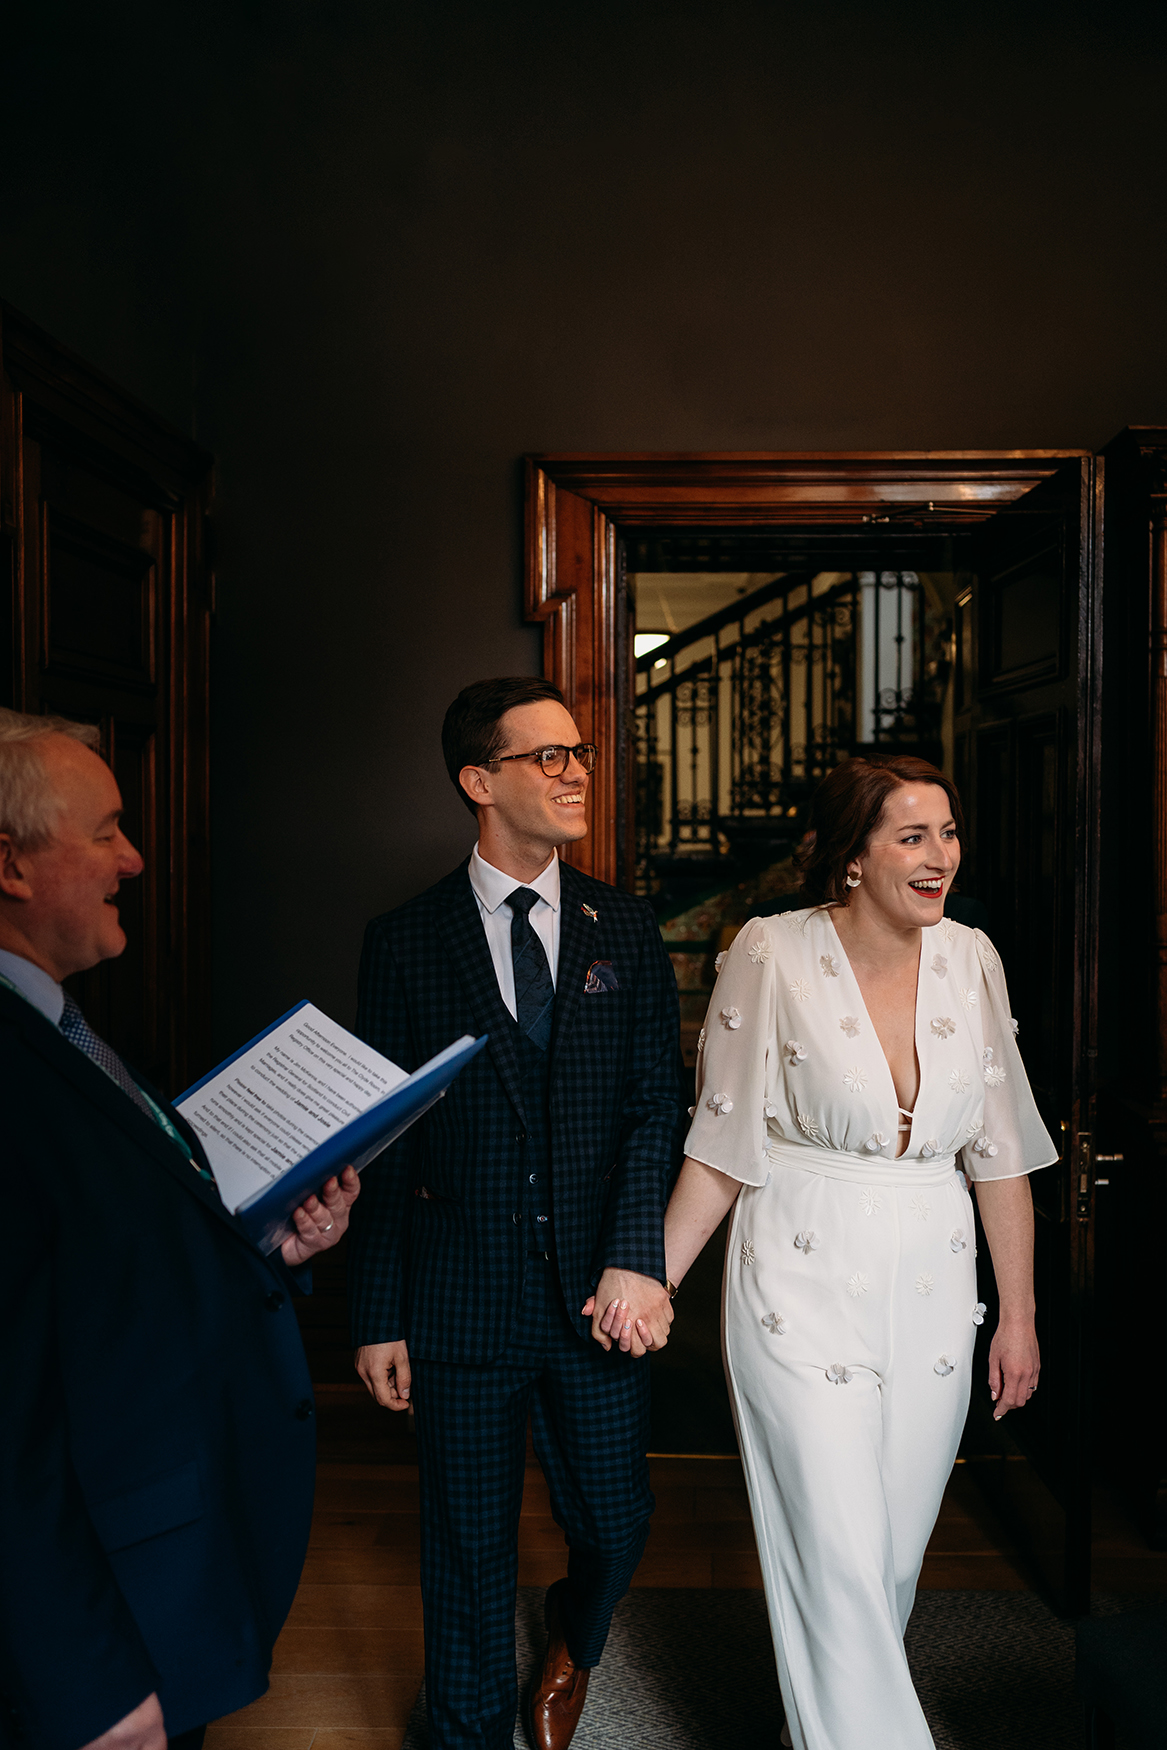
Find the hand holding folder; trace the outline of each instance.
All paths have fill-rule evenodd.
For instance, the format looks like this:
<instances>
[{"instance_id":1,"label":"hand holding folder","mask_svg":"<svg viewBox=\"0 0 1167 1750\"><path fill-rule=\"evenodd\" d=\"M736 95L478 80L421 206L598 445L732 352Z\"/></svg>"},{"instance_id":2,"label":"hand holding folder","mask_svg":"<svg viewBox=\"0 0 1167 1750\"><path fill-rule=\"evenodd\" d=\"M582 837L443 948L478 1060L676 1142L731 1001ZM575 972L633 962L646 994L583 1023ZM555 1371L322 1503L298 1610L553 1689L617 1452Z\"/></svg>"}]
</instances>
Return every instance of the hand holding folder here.
<instances>
[{"instance_id":1,"label":"hand holding folder","mask_svg":"<svg viewBox=\"0 0 1167 1750\"><path fill-rule=\"evenodd\" d=\"M202 1140L223 1200L266 1254L276 1249L295 1229L293 1211L349 1162L359 1171L394 1141L438 1099L487 1040L465 1035L410 1075L307 1002L301 1002L182 1095L174 1104Z\"/></svg>"},{"instance_id":2,"label":"hand holding folder","mask_svg":"<svg viewBox=\"0 0 1167 1750\"><path fill-rule=\"evenodd\" d=\"M339 1241L347 1230L352 1204L360 1192L360 1181L356 1169L349 1164L337 1175L330 1177L316 1194L309 1194L291 1213L292 1229L282 1241L279 1248L285 1264L294 1271L302 1268Z\"/></svg>"}]
</instances>

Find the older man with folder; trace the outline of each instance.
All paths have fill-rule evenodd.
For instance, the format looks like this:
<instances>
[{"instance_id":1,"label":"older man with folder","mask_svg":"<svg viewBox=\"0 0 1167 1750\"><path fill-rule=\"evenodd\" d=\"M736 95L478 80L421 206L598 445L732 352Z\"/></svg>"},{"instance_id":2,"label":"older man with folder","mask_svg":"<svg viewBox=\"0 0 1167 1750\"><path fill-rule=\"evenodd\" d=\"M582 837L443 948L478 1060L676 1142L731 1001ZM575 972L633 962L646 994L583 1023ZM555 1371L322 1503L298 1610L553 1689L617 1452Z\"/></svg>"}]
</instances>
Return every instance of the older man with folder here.
<instances>
[{"instance_id":1,"label":"older man with folder","mask_svg":"<svg viewBox=\"0 0 1167 1750\"><path fill-rule=\"evenodd\" d=\"M186 1122L90 1028L63 980L124 950L116 902L120 883L141 873L144 861L122 832L119 790L88 726L0 710L0 1116L6 1243L0 1282L0 1396L0 1742L24 1750L164 1750L166 1740L196 1750L206 1722L248 1703L265 1689L272 1647L294 1595L306 1544L314 1476L313 1398L290 1298L300 1266L341 1237L358 1184L351 1167L295 1212L296 1232L266 1259L221 1201L203 1148Z\"/></svg>"}]
</instances>

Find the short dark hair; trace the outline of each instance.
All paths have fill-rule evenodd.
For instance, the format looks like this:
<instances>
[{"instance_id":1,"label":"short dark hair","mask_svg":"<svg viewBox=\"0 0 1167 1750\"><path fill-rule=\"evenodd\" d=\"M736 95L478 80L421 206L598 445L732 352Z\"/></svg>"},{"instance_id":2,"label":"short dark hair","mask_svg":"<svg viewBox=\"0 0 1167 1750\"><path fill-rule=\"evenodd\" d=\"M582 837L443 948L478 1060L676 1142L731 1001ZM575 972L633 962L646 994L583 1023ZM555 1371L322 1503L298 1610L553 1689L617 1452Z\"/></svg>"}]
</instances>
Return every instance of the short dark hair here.
<instances>
[{"instance_id":1,"label":"short dark hair","mask_svg":"<svg viewBox=\"0 0 1167 1750\"><path fill-rule=\"evenodd\" d=\"M808 904L848 904L848 890L845 884L848 863L864 852L890 795L903 784L932 784L946 791L962 852L965 844L965 827L959 795L953 782L937 767L917 756L854 757L841 762L824 779L812 797L808 826L815 834L813 844L795 857Z\"/></svg>"},{"instance_id":2,"label":"short dark hair","mask_svg":"<svg viewBox=\"0 0 1167 1750\"><path fill-rule=\"evenodd\" d=\"M564 703L560 689L551 681L534 677L504 677L475 682L463 689L447 710L442 729L442 749L448 773L462 801L472 813L477 814L476 806L459 781L459 773L466 766L489 766L504 750L506 742L499 726L502 717L513 708L543 701Z\"/></svg>"}]
</instances>

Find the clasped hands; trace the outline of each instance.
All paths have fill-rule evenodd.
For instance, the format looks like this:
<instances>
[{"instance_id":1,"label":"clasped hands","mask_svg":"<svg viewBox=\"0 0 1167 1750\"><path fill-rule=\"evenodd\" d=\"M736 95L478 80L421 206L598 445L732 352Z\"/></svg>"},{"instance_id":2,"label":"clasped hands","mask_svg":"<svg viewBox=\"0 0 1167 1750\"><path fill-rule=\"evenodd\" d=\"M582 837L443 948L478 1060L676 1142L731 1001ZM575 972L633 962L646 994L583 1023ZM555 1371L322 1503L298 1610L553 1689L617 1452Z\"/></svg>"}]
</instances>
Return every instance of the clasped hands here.
<instances>
[{"instance_id":1,"label":"clasped hands","mask_svg":"<svg viewBox=\"0 0 1167 1750\"><path fill-rule=\"evenodd\" d=\"M636 1358L666 1346L674 1311L667 1291L658 1280L632 1272L609 1268L604 1270L594 1295L589 1296L580 1313L592 1320L592 1337L608 1352L615 1346ZM369 1392L382 1407L401 1412L410 1408L411 1365L406 1341L362 1345L356 1353L354 1366Z\"/></svg>"},{"instance_id":2,"label":"clasped hands","mask_svg":"<svg viewBox=\"0 0 1167 1750\"><path fill-rule=\"evenodd\" d=\"M673 1317L672 1303L663 1284L657 1279L629 1271L609 1267L604 1270L594 1294L588 1298L581 1310L582 1315L592 1320L591 1336L607 1351L614 1346L636 1358L666 1346Z\"/></svg>"}]
</instances>

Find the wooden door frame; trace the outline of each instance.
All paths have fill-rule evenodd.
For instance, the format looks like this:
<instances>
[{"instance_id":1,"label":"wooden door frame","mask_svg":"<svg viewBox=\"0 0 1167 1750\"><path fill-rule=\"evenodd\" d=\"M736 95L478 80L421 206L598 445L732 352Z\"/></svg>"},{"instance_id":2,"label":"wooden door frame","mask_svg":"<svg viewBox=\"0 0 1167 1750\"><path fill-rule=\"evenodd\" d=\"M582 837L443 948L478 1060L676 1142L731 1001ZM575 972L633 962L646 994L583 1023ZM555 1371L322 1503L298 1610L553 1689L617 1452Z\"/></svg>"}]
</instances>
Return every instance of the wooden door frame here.
<instances>
[{"instance_id":1,"label":"wooden door frame","mask_svg":"<svg viewBox=\"0 0 1167 1750\"><path fill-rule=\"evenodd\" d=\"M544 674L558 684L584 738L599 744L589 837L568 849L568 860L613 885L617 880L620 840L620 769L624 751L625 656L621 616L620 538L634 530L824 530L909 526L946 530L980 522L1051 474L1061 462L1091 452L1049 449L1004 451L715 452L696 453L536 453L525 457L525 618L544 625Z\"/></svg>"}]
</instances>

